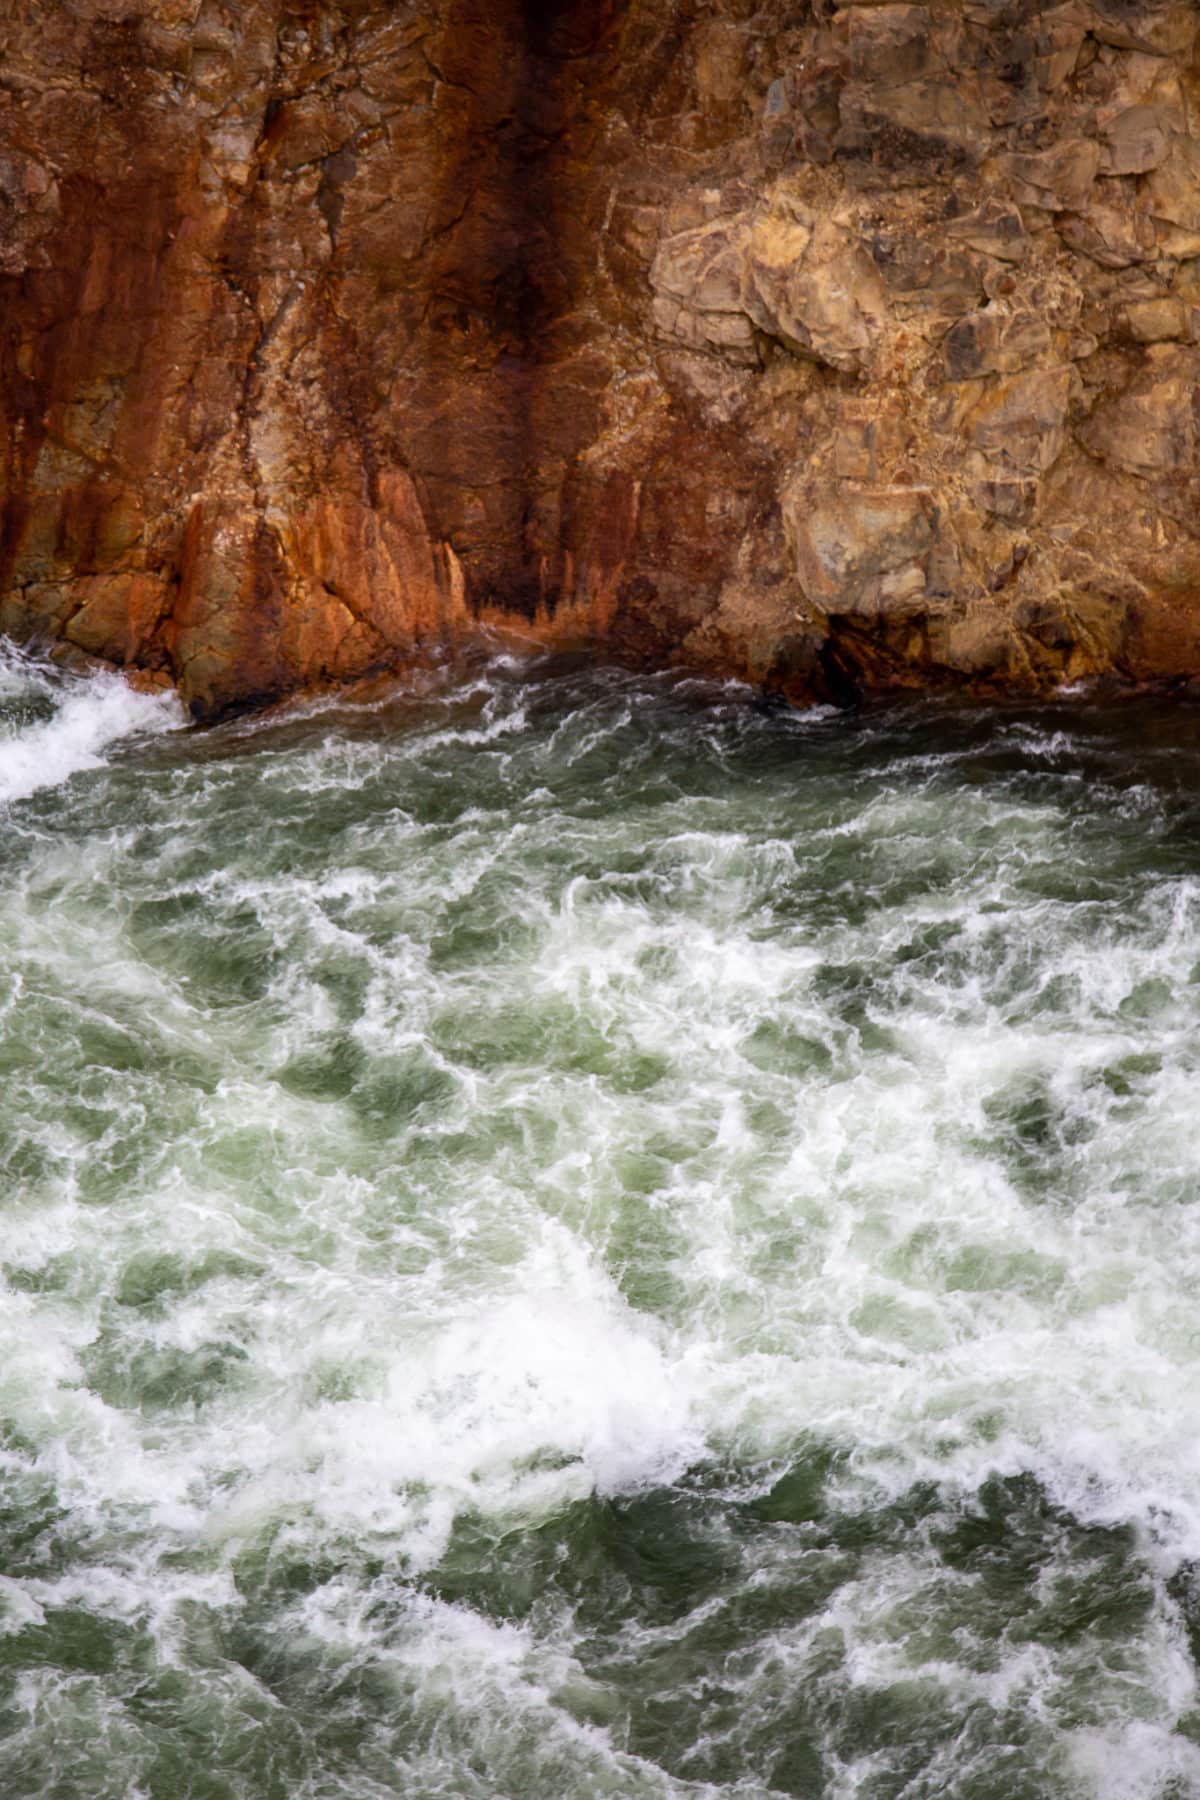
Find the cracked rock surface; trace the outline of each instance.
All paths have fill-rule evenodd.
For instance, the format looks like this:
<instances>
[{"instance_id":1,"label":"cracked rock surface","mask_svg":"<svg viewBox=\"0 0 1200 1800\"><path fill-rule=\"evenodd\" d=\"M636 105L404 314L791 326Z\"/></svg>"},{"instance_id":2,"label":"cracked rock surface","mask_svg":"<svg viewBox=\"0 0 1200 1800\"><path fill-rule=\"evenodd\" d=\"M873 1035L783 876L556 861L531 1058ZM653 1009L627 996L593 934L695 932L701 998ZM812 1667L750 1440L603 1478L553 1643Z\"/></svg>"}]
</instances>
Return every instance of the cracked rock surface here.
<instances>
[{"instance_id":1,"label":"cracked rock surface","mask_svg":"<svg viewBox=\"0 0 1200 1800\"><path fill-rule=\"evenodd\" d=\"M0 628L174 680L198 718L404 662L485 628L747 677L803 701L898 685L1032 692L1091 677L1128 685L1200 678L1200 12L1190 0L936 0L928 5L722 0L243 0L7 0L0 12L0 501Z\"/></svg>"}]
</instances>

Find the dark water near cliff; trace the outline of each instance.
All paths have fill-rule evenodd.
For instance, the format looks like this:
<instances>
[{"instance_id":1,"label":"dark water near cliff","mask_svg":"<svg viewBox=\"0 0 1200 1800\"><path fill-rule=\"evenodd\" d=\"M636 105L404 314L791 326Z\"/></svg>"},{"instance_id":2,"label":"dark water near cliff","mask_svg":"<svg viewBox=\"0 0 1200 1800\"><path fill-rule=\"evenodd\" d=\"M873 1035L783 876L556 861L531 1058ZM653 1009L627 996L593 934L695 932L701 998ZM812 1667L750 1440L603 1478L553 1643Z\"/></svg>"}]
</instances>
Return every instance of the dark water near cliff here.
<instances>
[{"instance_id":1,"label":"dark water near cliff","mask_svg":"<svg viewBox=\"0 0 1200 1800\"><path fill-rule=\"evenodd\" d=\"M1160 708L979 715L915 705L844 718L758 712L741 692L609 673L491 666L374 708L335 708L198 735L113 681L78 685L8 657L0 681L0 1793L67 1800L559 1796L1163 1797L1200 1795L1200 719Z\"/></svg>"}]
</instances>

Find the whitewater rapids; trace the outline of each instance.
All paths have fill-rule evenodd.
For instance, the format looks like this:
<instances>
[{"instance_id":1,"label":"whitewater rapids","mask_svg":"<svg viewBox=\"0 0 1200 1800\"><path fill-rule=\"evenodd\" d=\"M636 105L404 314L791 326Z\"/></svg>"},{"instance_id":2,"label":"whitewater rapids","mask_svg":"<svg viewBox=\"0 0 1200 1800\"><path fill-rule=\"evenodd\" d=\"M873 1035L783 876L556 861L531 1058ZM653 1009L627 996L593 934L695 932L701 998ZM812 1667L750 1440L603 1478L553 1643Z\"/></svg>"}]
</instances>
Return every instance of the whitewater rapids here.
<instances>
[{"instance_id":1,"label":"whitewater rapids","mask_svg":"<svg viewBox=\"0 0 1200 1800\"><path fill-rule=\"evenodd\" d=\"M0 1792L65 1800L330 1800L644 1797L1187 1800L1200 1793L1200 717L1148 707L979 713L915 703L850 717L759 709L744 690L505 660L432 678L375 705L328 704L201 734L170 700L5 653L0 679Z\"/></svg>"}]
</instances>

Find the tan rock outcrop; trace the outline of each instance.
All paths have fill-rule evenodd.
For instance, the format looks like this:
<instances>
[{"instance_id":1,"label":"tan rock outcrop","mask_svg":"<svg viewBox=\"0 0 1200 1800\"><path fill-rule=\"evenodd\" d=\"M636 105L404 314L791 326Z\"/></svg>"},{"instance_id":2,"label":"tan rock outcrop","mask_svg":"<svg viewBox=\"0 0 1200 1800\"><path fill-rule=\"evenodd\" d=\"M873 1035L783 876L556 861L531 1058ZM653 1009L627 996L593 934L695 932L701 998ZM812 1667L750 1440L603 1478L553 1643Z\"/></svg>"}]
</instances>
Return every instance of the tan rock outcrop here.
<instances>
[{"instance_id":1,"label":"tan rock outcrop","mask_svg":"<svg viewBox=\"0 0 1200 1800\"><path fill-rule=\"evenodd\" d=\"M791 7L780 0L246 0L11 0L0 21L0 442L0 629L173 679L198 716L404 664L488 631L737 673L801 699L867 687L945 683L1035 691L1100 674L1124 684L1199 678L1200 612L1200 14L1190 0L966 0Z\"/></svg>"}]
</instances>

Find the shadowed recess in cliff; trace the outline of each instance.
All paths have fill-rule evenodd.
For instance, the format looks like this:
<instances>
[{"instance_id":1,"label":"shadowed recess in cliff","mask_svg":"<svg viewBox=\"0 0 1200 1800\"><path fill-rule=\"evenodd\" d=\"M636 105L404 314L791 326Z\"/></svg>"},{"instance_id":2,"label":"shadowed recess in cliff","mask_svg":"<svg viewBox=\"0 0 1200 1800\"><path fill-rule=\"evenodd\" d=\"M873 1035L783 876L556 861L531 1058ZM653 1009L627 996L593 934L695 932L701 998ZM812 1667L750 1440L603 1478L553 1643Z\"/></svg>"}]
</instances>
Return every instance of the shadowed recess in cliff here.
<instances>
[{"instance_id":1,"label":"shadowed recess in cliff","mask_svg":"<svg viewBox=\"0 0 1200 1800\"><path fill-rule=\"evenodd\" d=\"M499 6L463 0L448 11L436 48L437 96L447 125L433 217L437 236L424 329L424 399L411 448L411 465L428 493L434 530L449 541L465 566L474 603L532 618L564 596L564 501L573 459L595 436L598 396L608 376L586 346L581 312L595 268L597 235L580 172L602 123L597 99L615 62L626 0L507 0Z\"/></svg>"}]
</instances>

